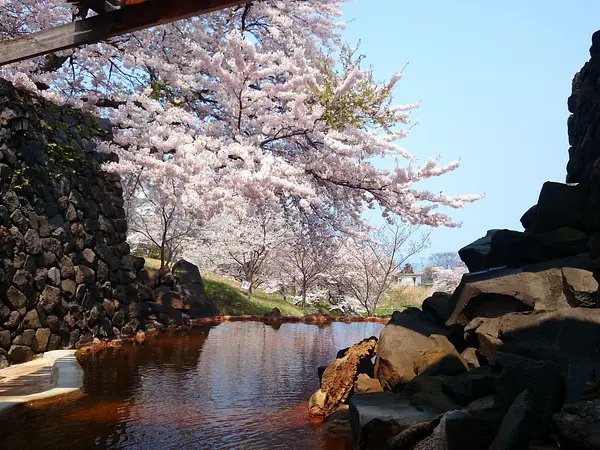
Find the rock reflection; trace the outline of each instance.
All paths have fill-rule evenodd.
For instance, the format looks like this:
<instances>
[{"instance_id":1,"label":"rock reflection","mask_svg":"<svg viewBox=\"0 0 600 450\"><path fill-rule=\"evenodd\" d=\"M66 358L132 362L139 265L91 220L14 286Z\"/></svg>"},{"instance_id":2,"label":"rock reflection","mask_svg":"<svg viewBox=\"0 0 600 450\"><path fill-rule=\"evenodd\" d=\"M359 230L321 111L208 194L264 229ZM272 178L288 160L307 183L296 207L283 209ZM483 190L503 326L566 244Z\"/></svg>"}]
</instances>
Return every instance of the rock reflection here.
<instances>
[{"instance_id":1,"label":"rock reflection","mask_svg":"<svg viewBox=\"0 0 600 450\"><path fill-rule=\"evenodd\" d=\"M85 398L42 407L31 407L7 423L0 422L0 448L27 448L51 447L64 449L99 448L272 448L297 447L332 449L352 448L348 430L337 430L309 423L307 417L307 400L318 385L316 367L330 363L339 348L347 347L367 336L378 334L383 325L370 323L335 323L326 328L299 323L285 323L276 328L259 322L233 322L197 328L188 334L162 336L153 341L131 347L110 349L102 353L88 354L82 362L85 370Z\"/></svg>"}]
</instances>

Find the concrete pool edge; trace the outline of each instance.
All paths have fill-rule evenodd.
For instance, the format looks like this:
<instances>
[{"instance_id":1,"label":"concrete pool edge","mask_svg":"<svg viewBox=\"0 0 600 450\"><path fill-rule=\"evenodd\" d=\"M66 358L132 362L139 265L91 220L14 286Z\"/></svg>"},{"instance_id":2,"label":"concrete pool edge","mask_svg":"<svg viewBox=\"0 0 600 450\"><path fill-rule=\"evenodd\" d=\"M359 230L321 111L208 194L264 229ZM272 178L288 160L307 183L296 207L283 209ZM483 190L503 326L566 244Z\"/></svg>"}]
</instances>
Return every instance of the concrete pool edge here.
<instances>
[{"instance_id":1,"label":"concrete pool edge","mask_svg":"<svg viewBox=\"0 0 600 450\"><path fill-rule=\"evenodd\" d=\"M76 355L76 350L56 350L43 353L43 358L46 362L45 367L50 368L52 375L52 388L28 395L0 396L0 417L15 407L23 404L60 397L75 393L80 393L83 386L83 370L77 360ZM35 364L36 368L40 366L39 357L38 359L19 365L25 374L28 369L28 364Z\"/></svg>"}]
</instances>

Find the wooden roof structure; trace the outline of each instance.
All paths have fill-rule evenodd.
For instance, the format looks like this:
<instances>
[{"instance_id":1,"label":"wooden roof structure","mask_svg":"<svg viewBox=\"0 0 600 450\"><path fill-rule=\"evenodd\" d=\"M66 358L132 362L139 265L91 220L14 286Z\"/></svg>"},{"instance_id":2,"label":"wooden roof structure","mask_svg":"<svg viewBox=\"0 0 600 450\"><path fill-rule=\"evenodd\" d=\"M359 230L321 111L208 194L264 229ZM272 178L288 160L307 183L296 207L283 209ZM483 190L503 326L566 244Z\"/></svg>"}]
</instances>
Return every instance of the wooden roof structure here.
<instances>
[{"instance_id":1,"label":"wooden roof structure","mask_svg":"<svg viewBox=\"0 0 600 450\"><path fill-rule=\"evenodd\" d=\"M78 10L73 22L47 29L8 41L0 42L0 66L66 49L99 42L112 37L190 17L204 14L245 3L249 0L67 0L77 6ZM90 10L98 14L91 17L87 17Z\"/></svg>"}]
</instances>

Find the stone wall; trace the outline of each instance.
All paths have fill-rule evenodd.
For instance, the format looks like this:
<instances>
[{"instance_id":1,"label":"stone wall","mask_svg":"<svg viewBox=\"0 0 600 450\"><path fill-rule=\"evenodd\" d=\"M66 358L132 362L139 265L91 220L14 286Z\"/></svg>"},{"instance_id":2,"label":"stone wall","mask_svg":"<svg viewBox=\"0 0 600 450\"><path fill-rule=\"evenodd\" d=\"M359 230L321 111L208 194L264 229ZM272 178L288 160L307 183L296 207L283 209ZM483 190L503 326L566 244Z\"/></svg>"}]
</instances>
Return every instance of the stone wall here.
<instances>
[{"instance_id":1,"label":"stone wall","mask_svg":"<svg viewBox=\"0 0 600 450\"><path fill-rule=\"evenodd\" d=\"M127 230L121 184L118 176L101 170L101 164L117 157L96 152L96 140L110 138L109 127L89 115L66 106L61 107L31 96L14 88L10 83L0 79L0 368L11 362L20 362L30 359L36 353L63 347L76 347L90 343L95 339L109 339L129 336L151 324L181 324L186 316L167 305L159 305L152 289L157 287L157 276L150 276L143 268L144 260L131 255L126 239ZM172 291L169 298L177 298L177 293Z\"/></svg>"}]
</instances>

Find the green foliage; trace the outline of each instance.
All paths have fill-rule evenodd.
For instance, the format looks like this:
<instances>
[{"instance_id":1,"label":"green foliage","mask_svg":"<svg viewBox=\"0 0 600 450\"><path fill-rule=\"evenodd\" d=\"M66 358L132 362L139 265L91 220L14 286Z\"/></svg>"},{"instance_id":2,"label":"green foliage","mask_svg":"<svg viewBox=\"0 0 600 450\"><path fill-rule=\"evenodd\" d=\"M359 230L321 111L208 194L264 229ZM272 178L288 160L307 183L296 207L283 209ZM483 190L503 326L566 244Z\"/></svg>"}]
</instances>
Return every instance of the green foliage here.
<instances>
[{"instance_id":1,"label":"green foliage","mask_svg":"<svg viewBox=\"0 0 600 450\"><path fill-rule=\"evenodd\" d=\"M390 133L396 121L394 112L390 109L392 97L392 91L386 83L381 83L376 81L373 74L373 68L366 69L364 78L355 83L353 87L343 94L336 93L338 89L351 72L360 67L365 55L356 56L357 49L346 45L342 47L341 64L341 69L335 68L335 61L331 58L323 58L319 66L323 77L322 87L313 86L313 93L316 103L325 108L323 118L332 130L341 131L348 125L362 129L380 129Z\"/></svg>"},{"instance_id":2,"label":"green foliage","mask_svg":"<svg viewBox=\"0 0 600 450\"><path fill-rule=\"evenodd\" d=\"M106 135L110 132L104 129L99 127L96 121L94 121L95 125L95 126L89 129L90 136L93 137L101 137Z\"/></svg>"},{"instance_id":3,"label":"green foliage","mask_svg":"<svg viewBox=\"0 0 600 450\"><path fill-rule=\"evenodd\" d=\"M82 154L69 145L61 145L54 142L48 142L46 146L46 151L48 158L44 165L48 169L51 176L58 177L69 174L75 174L77 167L84 164L85 160Z\"/></svg>"},{"instance_id":4,"label":"green foliage","mask_svg":"<svg viewBox=\"0 0 600 450\"><path fill-rule=\"evenodd\" d=\"M151 93L150 97L153 99L163 103L169 102L173 103L177 103L177 94L171 86L163 81L154 80L150 82Z\"/></svg>"},{"instance_id":5,"label":"green foliage","mask_svg":"<svg viewBox=\"0 0 600 450\"><path fill-rule=\"evenodd\" d=\"M29 166L25 165L22 169L15 169L13 172L12 189L19 191L30 185L30 173L32 170Z\"/></svg>"}]
</instances>

